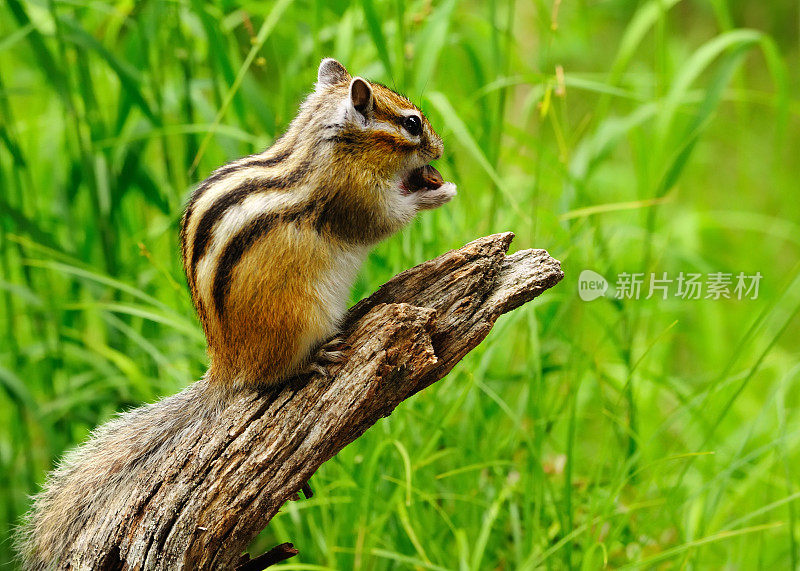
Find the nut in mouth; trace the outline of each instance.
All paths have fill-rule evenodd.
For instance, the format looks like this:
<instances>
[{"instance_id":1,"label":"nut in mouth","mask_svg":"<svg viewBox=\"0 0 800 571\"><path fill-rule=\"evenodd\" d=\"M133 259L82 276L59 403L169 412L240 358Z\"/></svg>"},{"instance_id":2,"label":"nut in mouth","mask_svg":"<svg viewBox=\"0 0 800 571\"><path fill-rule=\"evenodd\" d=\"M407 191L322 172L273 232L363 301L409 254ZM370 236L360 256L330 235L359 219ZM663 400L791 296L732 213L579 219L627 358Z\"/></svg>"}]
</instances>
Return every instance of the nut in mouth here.
<instances>
[{"instance_id":1,"label":"nut in mouth","mask_svg":"<svg viewBox=\"0 0 800 571\"><path fill-rule=\"evenodd\" d=\"M434 190L442 186L445 182L440 172L434 167L430 165L426 165L413 169L407 172L404 176L401 182L401 188L409 194L421 191Z\"/></svg>"}]
</instances>

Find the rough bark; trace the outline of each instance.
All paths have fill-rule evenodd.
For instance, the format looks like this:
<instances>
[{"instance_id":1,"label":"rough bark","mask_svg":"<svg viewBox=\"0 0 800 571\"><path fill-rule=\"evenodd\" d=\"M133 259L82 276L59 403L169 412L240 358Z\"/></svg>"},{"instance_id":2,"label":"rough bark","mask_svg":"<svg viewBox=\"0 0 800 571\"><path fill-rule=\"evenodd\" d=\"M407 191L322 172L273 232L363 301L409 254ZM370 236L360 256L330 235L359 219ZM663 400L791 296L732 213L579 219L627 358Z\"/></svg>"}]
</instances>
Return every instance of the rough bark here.
<instances>
[{"instance_id":1,"label":"rough bark","mask_svg":"<svg viewBox=\"0 0 800 571\"><path fill-rule=\"evenodd\" d=\"M525 250L506 257L513 233L486 236L398 275L349 311L344 330L346 360L330 368L327 378L320 375L307 376L275 390L237 395L208 425L208 429L178 444L169 464L137 481L134 493L116 503L114 511L83 532L72 561L108 569L193 569L264 568L259 562L292 556L292 544L284 544L254 561L241 553L288 499L294 497L319 467L381 418L389 415L400 402L445 376L457 362L484 339L499 316L527 302L562 280L561 265L543 250ZM186 390L201 399L203 380Z\"/></svg>"}]
</instances>

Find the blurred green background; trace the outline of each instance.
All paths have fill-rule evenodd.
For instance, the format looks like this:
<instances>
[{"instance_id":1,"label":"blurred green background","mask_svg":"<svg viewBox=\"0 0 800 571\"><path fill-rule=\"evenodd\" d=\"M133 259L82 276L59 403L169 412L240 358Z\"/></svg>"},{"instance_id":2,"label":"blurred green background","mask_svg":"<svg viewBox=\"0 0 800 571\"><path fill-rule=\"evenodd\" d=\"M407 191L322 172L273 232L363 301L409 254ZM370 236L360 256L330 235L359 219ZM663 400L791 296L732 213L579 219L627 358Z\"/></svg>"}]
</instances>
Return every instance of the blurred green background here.
<instances>
[{"instance_id":1,"label":"blurred green background","mask_svg":"<svg viewBox=\"0 0 800 571\"><path fill-rule=\"evenodd\" d=\"M796 1L722 0L347 1L209 2L202 0L6 0L0 4L0 564L13 567L9 533L54 461L114 413L175 392L205 372L204 344L180 267L177 231L183 204L193 186L223 162L266 148L283 130L313 83L320 58L333 55L355 73L386 83L418 102L445 140L445 156L436 166L459 185L459 197L375 249L361 274L352 300L367 294L395 273L487 233L514 230L514 249L542 247L563 262L566 280L539 299L501 319L487 340L442 381L407 402L321 469L313 479L314 499L289 503L252 547L254 552L291 540L302 551L286 569L547 569L650 568L715 569L799 568L799 405L800 205L798 198L800 4ZM646 298L649 274L762 274L758 299L682 299L674 293ZM577 276L588 268L615 282L621 272L646 274L641 298L580 300Z\"/></svg>"}]
</instances>

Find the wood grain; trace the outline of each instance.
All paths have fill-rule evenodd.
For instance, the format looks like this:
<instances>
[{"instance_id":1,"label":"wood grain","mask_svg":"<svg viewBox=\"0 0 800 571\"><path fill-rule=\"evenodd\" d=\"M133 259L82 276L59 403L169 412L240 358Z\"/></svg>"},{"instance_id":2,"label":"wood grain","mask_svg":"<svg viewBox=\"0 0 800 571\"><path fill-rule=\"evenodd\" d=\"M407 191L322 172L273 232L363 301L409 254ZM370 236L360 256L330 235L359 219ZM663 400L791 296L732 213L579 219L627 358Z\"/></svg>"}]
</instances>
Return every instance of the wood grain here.
<instances>
[{"instance_id":1,"label":"wood grain","mask_svg":"<svg viewBox=\"0 0 800 571\"><path fill-rule=\"evenodd\" d=\"M344 329L346 361L329 367L327 376L316 374L296 378L286 386L263 392L241 392L232 398L196 432L176 442L168 462L137 475L132 494L116 499L108 511L88 525L70 548L68 560L54 563L61 569L230 569L248 564L252 570L272 555L251 560L241 553L284 504L298 492L320 466L383 417L388 416L399 403L445 376L465 355L486 337L498 317L536 297L563 279L560 263L542 250L525 250L506 256L513 234L505 233L484 237L397 275L349 311ZM206 380L199 381L181 393L188 399L206 399Z\"/></svg>"}]
</instances>

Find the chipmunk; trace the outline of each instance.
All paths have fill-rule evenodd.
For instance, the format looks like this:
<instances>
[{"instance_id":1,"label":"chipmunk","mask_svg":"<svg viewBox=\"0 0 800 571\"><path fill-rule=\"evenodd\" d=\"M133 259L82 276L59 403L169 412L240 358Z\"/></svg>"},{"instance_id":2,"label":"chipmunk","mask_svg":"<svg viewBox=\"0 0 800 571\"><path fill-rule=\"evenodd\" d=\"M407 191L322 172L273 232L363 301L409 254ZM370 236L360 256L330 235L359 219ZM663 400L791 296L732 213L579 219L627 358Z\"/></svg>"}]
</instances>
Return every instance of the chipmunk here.
<instances>
[{"instance_id":1,"label":"chipmunk","mask_svg":"<svg viewBox=\"0 0 800 571\"><path fill-rule=\"evenodd\" d=\"M191 293L208 341L211 379L226 386L275 384L305 367L313 351L337 332L355 277L371 246L405 226L419 210L435 208L451 200L457 191L454 183L445 182L429 162L442 157L442 142L420 110L411 101L382 85L353 76L335 59L324 59L319 66L315 91L306 99L285 134L270 149L218 169L194 191L183 218L181 238L185 270ZM322 351L323 359L332 353Z\"/></svg>"},{"instance_id":2,"label":"chipmunk","mask_svg":"<svg viewBox=\"0 0 800 571\"><path fill-rule=\"evenodd\" d=\"M454 198L457 188L428 163L442 157L443 143L421 111L406 98L380 84L350 76L344 66L334 59L324 59L319 66L315 90L307 97L285 134L264 152L235 161L214 171L192 194L181 222L181 250L189 289L208 342L210 365L205 378L180 393L121 415L97 429L87 443L66 455L37 496L17 539L26 569L45 569L67 561L86 524L111 512L116 499L129 497L137 478L168 462L184 434L201 433L219 409L224 394L277 384L323 360L339 357L323 344L337 333L356 274L372 246L404 227L419 210L437 208Z\"/></svg>"}]
</instances>

